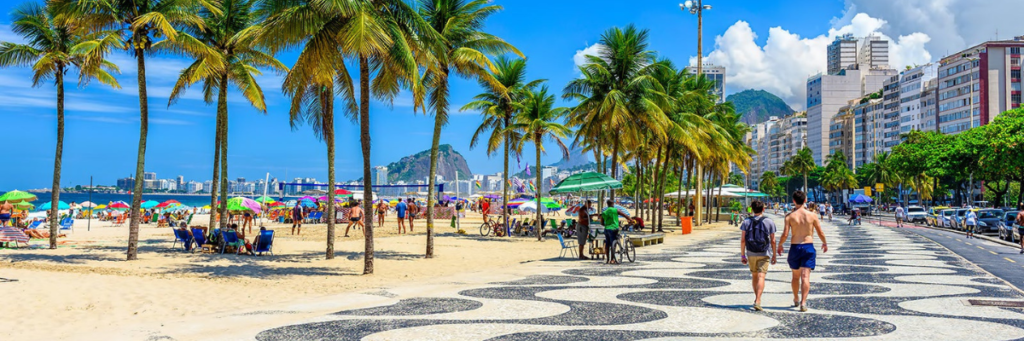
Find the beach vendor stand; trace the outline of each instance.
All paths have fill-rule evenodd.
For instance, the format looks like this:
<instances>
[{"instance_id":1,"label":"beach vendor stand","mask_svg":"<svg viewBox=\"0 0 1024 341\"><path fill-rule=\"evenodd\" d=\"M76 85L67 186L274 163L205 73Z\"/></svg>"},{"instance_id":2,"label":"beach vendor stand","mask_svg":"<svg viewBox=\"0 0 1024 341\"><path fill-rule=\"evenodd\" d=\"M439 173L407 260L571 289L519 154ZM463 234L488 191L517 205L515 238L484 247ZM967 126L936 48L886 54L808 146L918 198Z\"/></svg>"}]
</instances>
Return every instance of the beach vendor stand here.
<instances>
[{"instance_id":1,"label":"beach vendor stand","mask_svg":"<svg viewBox=\"0 0 1024 341\"><path fill-rule=\"evenodd\" d=\"M579 193L585 197L589 193L595 193L607 190L620 189L623 187L621 182L604 174L595 172L585 172L572 175L561 181L550 190L548 194L562 194ZM600 219L591 219L588 241L590 241L590 254L592 259L602 257L607 251L598 243L604 239L603 233L598 233L603 230L604 226L600 223ZM599 207L603 203L597 203Z\"/></svg>"}]
</instances>

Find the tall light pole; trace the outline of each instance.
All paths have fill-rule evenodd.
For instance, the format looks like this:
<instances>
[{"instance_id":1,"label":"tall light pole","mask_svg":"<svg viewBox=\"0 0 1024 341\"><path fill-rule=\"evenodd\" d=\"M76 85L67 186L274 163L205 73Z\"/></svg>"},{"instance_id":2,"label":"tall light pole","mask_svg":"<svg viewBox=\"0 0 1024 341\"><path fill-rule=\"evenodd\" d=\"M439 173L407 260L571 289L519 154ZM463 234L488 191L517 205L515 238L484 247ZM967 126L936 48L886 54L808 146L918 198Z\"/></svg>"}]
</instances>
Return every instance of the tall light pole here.
<instances>
[{"instance_id":1,"label":"tall light pole","mask_svg":"<svg viewBox=\"0 0 1024 341\"><path fill-rule=\"evenodd\" d=\"M975 62L981 59L977 57L968 57L967 60L970 64L970 71L968 75L971 81L969 84L970 92L969 98L970 104L970 113L969 117L971 129L975 128L974 111L975 106L974 93L974 78L973 74L975 71ZM970 174L969 185L969 202L971 207L973 207L975 202L974 197L973 169ZM980 52L975 49L975 53ZM980 76L978 80L980 83Z\"/></svg>"},{"instance_id":2,"label":"tall light pole","mask_svg":"<svg viewBox=\"0 0 1024 341\"><path fill-rule=\"evenodd\" d=\"M703 5L702 0L687 0L686 2L678 5L682 11L697 15L698 19L697 72L698 78L702 73L702 15L703 11L712 9L710 5ZM696 201L698 205L695 205L695 217L698 224L702 220L702 216L700 208L703 206L700 201L702 197L703 185L703 172L701 164L698 162L695 168L697 175L697 183L696 190L693 197L693 201ZM710 204L707 209L710 211Z\"/></svg>"}]
</instances>

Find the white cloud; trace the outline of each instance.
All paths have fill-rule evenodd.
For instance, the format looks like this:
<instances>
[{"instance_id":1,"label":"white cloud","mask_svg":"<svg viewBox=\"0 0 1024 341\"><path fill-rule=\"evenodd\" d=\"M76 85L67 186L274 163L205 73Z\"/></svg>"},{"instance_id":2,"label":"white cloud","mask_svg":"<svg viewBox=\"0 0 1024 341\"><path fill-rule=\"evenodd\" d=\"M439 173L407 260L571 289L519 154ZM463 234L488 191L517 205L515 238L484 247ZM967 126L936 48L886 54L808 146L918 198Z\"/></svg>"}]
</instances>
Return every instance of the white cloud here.
<instances>
[{"instance_id":1,"label":"white cloud","mask_svg":"<svg viewBox=\"0 0 1024 341\"><path fill-rule=\"evenodd\" d=\"M589 55L597 56L603 46L600 44L593 44L582 50L577 50L573 58L574 63L578 74L578 67L583 65L587 63L587 59L586 56Z\"/></svg>"},{"instance_id":2,"label":"white cloud","mask_svg":"<svg viewBox=\"0 0 1024 341\"><path fill-rule=\"evenodd\" d=\"M931 54L923 48L930 40L928 35L916 32L900 36L894 40L878 31L887 25L886 21L861 13L835 21L846 23L816 37L802 37L781 27L770 27L767 40L763 46L756 44L757 35L747 22L739 21L726 30L725 34L715 37L715 49L705 58L705 62L727 67L727 92L734 92L746 89L763 89L778 95L797 110L804 109L807 76L826 71L827 57L827 46L836 36L848 33L861 37L874 33L890 41L890 64L895 68L900 68L904 65L923 64L931 60ZM696 58L692 57L689 63L694 64Z\"/></svg>"},{"instance_id":3,"label":"white cloud","mask_svg":"<svg viewBox=\"0 0 1024 341\"><path fill-rule=\"evenodd\" d=\"M0 24L0 41L4 42L25 43L24 39L20 36L12 32L12 27L8 24Z\"/></svg>"}]
</instances>

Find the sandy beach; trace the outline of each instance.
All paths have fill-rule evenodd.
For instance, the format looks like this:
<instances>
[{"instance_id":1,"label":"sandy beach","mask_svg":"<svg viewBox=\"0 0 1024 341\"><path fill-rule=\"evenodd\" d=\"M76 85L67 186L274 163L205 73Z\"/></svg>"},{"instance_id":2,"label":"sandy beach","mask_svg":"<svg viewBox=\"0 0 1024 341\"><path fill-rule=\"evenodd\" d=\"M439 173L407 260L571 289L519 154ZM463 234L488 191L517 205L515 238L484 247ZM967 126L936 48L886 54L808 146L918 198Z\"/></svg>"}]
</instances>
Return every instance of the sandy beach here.
<instances>
[{"instance_id":1,"label":"sandy beach","mask_svg":"<svg viewBox=\"0 0 1024 341\"><path fill-rule=\"evenodd\" d=\"M289 235L290 225L266 224L276 232L274 256L257 257L183 252L180 247L171 249L173 234L169 228L157 228L155 224L143 225L140 231L139 261L125 262L127 227L111 227L109 222L93 222L91 231L86 232L85 221L76 221L75 232L60 240L62 244L57 250L33 248L0 251L0 285L5 293L15 293L4 309L7 318L0 320L0 329L8 331L14 340L67 339L99 339L98 331L112 328L159 324L185 317L255 307L300 299L501 268L536 260L557 258L559 246L557 238L549 237L540 242L528 237L498 238L481 238L477 232L481 217L472 213L462 223L467 235L456 234L447 221L438 225L434 259L425 259L425 221L417 221L415 232L398 236L394 219L390 217L384 227L375 229L375 267L373 275L362 275L364 238L361 230L350 231L349 237L343 237L345 225L339 224L335 246L336 259L325 260L325 224L305 225L300 236ZM193 221L203 222L206 217L198 216ZM32 245L46 243L37 239ZM565 216L550 216L561 220Z\"/></svg>"}]
</instances>

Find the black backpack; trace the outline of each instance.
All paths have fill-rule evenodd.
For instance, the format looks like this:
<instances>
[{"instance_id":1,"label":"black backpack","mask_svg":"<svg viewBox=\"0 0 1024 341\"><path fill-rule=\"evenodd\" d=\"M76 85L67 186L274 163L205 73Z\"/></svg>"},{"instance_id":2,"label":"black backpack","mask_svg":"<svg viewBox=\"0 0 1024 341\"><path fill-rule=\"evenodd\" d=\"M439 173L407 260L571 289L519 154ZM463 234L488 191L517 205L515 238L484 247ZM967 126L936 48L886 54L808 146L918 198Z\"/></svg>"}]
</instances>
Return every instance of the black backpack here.
<instances>
[{"instance_id":1,"label":"black backpack","mask_svg":"<svg viewBox=\"0 0 1024 341\"><path fill-rule=\"evenodd\" d=\"M763 217L757 219L750 217L751 222L750 227L745 235L746 241L745 239L746 250L757 253L766 252L769 247L769 236L763 222L765 218Z\"/></svg>"}]
</instances>

